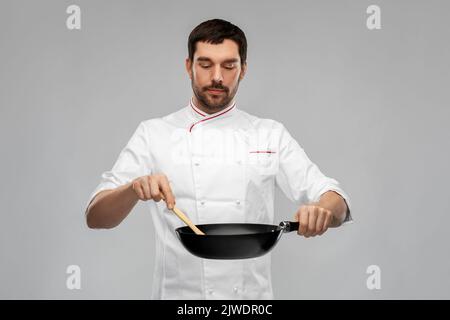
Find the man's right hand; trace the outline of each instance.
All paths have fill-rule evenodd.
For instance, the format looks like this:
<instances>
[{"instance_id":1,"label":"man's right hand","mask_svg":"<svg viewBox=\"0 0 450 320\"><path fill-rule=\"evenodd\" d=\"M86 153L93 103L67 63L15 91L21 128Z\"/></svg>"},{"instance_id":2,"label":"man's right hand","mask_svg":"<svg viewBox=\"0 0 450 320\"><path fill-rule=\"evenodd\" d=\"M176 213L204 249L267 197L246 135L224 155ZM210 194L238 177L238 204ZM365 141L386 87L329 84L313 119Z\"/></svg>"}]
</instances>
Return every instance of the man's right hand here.
<instances>
[{"instance_id":1,"label":"man's right hand","mask_svg":"<svg viewBox=\"0 0 450 320\"><path fill-rule=\"evenodd\" d=\"M170 187L170 185L166 175L162 174L156 174L140 177L135 179L131 184L132 189L140 200L146 201L151 199L158 202L162 199L165 199L168 209L173 209L175 202L175 198Z\"/></svg>"}]
</instances>

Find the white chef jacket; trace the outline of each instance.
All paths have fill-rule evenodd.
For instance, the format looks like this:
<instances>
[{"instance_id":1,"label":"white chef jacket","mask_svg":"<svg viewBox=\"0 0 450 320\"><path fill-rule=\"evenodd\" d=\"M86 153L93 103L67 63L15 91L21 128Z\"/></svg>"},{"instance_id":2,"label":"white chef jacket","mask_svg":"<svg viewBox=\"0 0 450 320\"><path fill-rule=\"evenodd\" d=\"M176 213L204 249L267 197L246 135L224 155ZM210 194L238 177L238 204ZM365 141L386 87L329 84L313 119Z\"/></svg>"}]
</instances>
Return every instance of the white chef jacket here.
<instances>
[{"instance_id":1,"label":"white chef jacket","mask_svg":"<svg viewBox=\"0 0 450 320\"><path fill-rule=\"evenodd\" d=\"M163 173L168 177L178 207L196 224L232 222L278 224L274 219L274 186L279 186L285 195L298 206L318 200L325 191L332 190L340 194L345 200L349 209L344 222L351 222L349 198L336 180L325 176L309 158L301 147L281 123L270 119L261 119L237 108L234 101L222 111L208 115L196 107L191 99L186 107L165 117L151 119L141 122L131 138L119 155L112 169L102 174L100 183L91 194L88 203L102 190L113 189L144 175ZM153 220L156 245L155 268L153 280L152 299L273 299L270 264L270 253L258 258L235 260L201 259L189 253L177 238L174 229L185 225L174 213L168 210L164 201L156 202L146 201Z\"/></svg>"}]
</instances>

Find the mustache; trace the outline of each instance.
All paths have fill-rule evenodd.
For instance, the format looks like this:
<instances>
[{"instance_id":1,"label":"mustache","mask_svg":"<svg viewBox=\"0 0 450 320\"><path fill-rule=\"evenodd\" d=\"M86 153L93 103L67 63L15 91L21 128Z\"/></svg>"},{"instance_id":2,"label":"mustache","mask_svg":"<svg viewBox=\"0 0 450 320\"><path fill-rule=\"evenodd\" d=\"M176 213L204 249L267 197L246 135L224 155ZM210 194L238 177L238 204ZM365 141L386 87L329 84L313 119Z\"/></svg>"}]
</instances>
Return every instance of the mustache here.
<instances>
[{"instance_id":1,"label":"mustache","mask_svg":"<svg viewBox=\"0 0 450 320\"><path fill-rule=\"evenodd\" d=\"M204 87L204 91L211 90L222 90L228 92L228 88L219 84L220 85L215 85L208 87Z\"/></svg>"}]
</instances>

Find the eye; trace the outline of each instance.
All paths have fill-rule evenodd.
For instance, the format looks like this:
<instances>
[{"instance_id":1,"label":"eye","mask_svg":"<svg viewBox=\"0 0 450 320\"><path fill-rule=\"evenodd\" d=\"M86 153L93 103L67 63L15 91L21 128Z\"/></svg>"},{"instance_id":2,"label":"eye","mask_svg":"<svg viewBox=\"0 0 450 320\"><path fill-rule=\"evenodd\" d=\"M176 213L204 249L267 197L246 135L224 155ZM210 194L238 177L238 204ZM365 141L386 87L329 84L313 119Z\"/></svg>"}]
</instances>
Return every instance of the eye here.
<instances>
[{"instance_id":1,"label":"eye","mask_svg":"<svg viewBox=\"0 0 450 320\"><path fill-rule=\"evenodd\" d=\"M212 66L208 64L200 64L201 67L205 69L209 68Z\"/></svg>"},{"instance_id":2,"label":"eye","mask_svg":"<svg viewBox=\"0 0 450 320\"><path fill-rule=\"evenodd\" d=\"M234 63L228 63L230 64L226 64L224 67L227 69L232 69L236 66L235 65Z\"/></svg>"}]
</instances>

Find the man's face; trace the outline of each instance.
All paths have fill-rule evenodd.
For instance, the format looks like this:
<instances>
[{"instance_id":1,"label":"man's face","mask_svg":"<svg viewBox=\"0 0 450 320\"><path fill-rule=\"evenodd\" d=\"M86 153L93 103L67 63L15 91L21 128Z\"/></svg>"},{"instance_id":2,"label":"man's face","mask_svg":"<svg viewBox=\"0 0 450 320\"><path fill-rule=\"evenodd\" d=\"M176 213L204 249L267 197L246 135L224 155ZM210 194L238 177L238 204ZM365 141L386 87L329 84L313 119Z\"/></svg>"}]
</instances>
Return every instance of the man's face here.
<instances>
[{"instance_id":1,"label":"man's face","mask_svg":"<svg viewBox=\"0 0 450 320\"><path fill-rule=\"evenodd\" d=\"M228 105L234 97L237 91L239 83L243 78L246 70L246 64L241 64L239 52L237 43L226 38L221 44L212 44L204 42L197 42L193 60L186 59L186 67L190 77L194 94L199 102L212 113L219 111Z\"/></svg>"}]
</instances>

